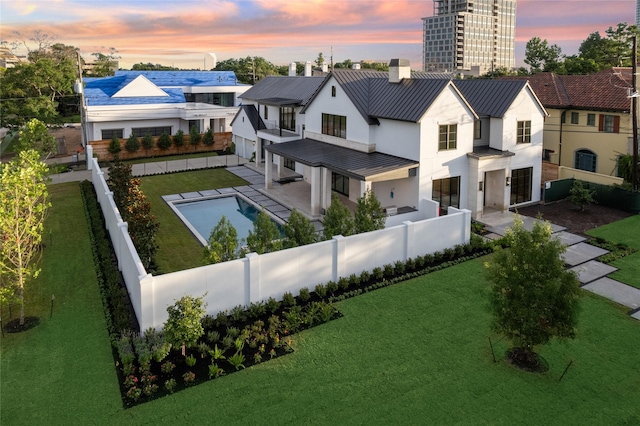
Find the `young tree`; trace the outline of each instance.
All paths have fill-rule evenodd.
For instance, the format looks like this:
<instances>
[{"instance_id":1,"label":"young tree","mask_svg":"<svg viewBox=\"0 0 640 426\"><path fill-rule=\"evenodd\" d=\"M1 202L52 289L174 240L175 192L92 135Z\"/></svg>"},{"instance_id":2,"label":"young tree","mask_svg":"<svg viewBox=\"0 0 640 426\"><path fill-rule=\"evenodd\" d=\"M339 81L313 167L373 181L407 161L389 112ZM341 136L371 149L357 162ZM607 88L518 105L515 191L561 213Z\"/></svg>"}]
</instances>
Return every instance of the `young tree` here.
<instances>
[{"instance_id":1,"label":"young tree","mask_svg":"<svg viewBox=\"0 0 640 426\"><path fill-rule=\"evenodd\" d=\"M140 147L140 142L138 137L136 137L132 132L130 136L127 140L125 144L125 148L128 152L132 153L138 151Z\"/></svg>"},{"instance_id":2,"label":"young tree","mask_svg":"<svg viewBox=\"0 0 640 426\"><path fill-rule=\"evenodd\" d=\"M121 147L120 139L115 135L114 135L111 140L109 144L108 149L109 153L112 154L112 158L114 161L117 160L122 148Z\"/></svg>"},{"instance_id":3,"label":"young tree","mask_svg":"<svg viewBox=\"0 0 640 426\"><path fill-rule=\"evenodd\" d=\"M142 139L142 145L145 149L145 155L148 156L148 150L153 148L154 146L154 141L153 137L150 132L151 131L147 131Z\"/></svg>"},{"instance_id":4,"label":"young tree","mask_svg":"<svg viewBox=\"0 0 640 426\"><path fill-rule=\"evenodd\" d=\"M37 119L32 119L21 129L17 149L17 151L28 150L33 150L37 151L41 158L44 159L48 158L56 152L56 140L49 132L47 126L42 122Z\"/></svg>"},{"instance_id":5,"label":"young tree","mask_svg":"<svg viewBox=\"0 0 640 426\"><path fill-rule=\"evenodd\" d=\"M161 136L159 138L157 142L157 146L162 150L166 150L171 147L172 141L170 136L165 132L163 132Z\"/></svg>"},{"instance_id":6,"label":"young tree","mask_svg":"<svg viewBox=\"0 0 640 426\"><path fill-rule=\"evenodd\" d=\"M250 251L261 254L277 251L282 248L281 236L276 224L271 219L263 208L254 222L254 227L253 231L249 231L247 238L247 245Z\"/></svg>"},{"instance_id":7,"label":"young tree","mask_svg":"<svg viewBox=\"0 0 640 426\"><path fill-rule=\"evenodd\" d=\"M355 227L351 212L346 206L341 203L335 192L332 196L332 201L330 206L326 211L323 224L324 226L323 234L326 241L337 235L348 236L353 234Z\"/></svg>"},{"instance_id":8,"label":"young tree","mask_svg":"<svg viewBox=\"0 0 640 426\"><path fill-rule=\"evenodd\" d=\"M382 229L385 227L386 217L383 209L379 201L375 195L371 190L367 190L363 196L358 199L354 220L355 229L355 233L362 233Z\"/></svg>"},{"instance_id":9,"label":"young tree","mask_svg":"<svg viewBox=\"0 0 640 426\"><path fill-rule=\"evenodd\" d=\"M532 369L538 367L538 357L535 351L536 346L547 343L552 338L571 338L575 337L580 287L574 272L565 269L564 261L559 257L566 249L559 239L552 237L550 223L537 220L531 232L526 230L521 219L517 217L513 226L508 229L506 236L510 244L510 248L499 251L485 264L488 278L492 285L490 296L490 308L493 318L492 323L494 330L505 335L514 345L509 354L510 359L518 365Z\"/></svg>"},{"instance_id":10,"label":"young tree","mask_svg":"<svg viewBox=\"0 0 640 426\"><path fill-rule=\"evenodd\" d=\"M284 244L283 242L285 248L290 248L315 243L318 238L315 228L308 218L303 215L302 213L295 209L292 211L287 223L283 226L285 235Z\"/></svg>"},{"instance_id":11,"label":"young tree","mask_svg":"<svg viewBox=\"0 0 640 426\"><path fill-rule=\"evenodd\" d=\"M190 135L190 143L194 149L195 152L195 148L199 143L200 141L202 136L199 131L199 130L196 126L192 126L189 131Z\"/></svg>"},{"instance_id":12,"label":"young tree","mask_svg":"<svg viewBox=\"0 0 640 426\"><path fill-rule=\"evenodd\" d=\"M594 197L596 193L595 190L589 189L585 187L582 181L578 180L574 180L571 188L569 194L570 194L569 199L580 211L585 211L586 207L595 202Z\"/></svg>"},{"instance_id":13,"label":"young tree","mask_svg":"<svg viewBox=\"0 0 640 426\"><path fill-rule=\"evenodd\" d=\"M213 130L209 128L204 134L202 140L203 144L208 147L213 145L214 143L214 137Z\"/></svg>"},{"instance_id":14,"label":"young tree","mask_svg":"<svg viewBox=\"0 0 640 426\"><path fill-rule=\"evenodd\" d=\"M39 153L34 150L25 150L18 153L17 157L9 163L4 165L0 177L0 256L0 270L2 277L0 281L0 302L6 302L15 296L20 304L20 325L24 325L24 289L38 276L40 269L36 256L41 252L42 235L47 211L50 205L46 183L47 167L40 159Z\"/></svg>"},{"instance_id":15,"label":"young tree","mask_svg":"<svg viewBox=\"0 0 640 426\"><path fill-rule=\"evenodd\" d=\"M238 252L239 244L237 231L224 215L213 229L208 240L208 245L204 249L204 262L207 264L212 264L229 261L238 258Z\"/></svg>"},{"instance_id":16,"label":"young tree","mask_svg":"<svg viewBox=\"0 0 640 426\"><path fill-rule=\"evenodd\" d=\"M176 147L179 154L180 152L180 148L185 145L184 144L184 133L182 130L178 130L174 136L173 137L173 143Z\"/></svg>"},{"instance_id":17,"label":"young tree","mask_svg":"<svg viewBox=\"0 0 640 426\"><path fill-rule=\"evenodd\" d=\"M164 325L164 331L165 341L176 347L181 346L182 350L182 356L186 355L186 347L190 347L194 346L199 338L205 333L202 325L201 320L205 313L206 306L203 302L203 297L198 298L194 298L190 296L184 296L175 302L174 305L167 307L167 311L169 316Z\"/></svg>"}]
</instances>

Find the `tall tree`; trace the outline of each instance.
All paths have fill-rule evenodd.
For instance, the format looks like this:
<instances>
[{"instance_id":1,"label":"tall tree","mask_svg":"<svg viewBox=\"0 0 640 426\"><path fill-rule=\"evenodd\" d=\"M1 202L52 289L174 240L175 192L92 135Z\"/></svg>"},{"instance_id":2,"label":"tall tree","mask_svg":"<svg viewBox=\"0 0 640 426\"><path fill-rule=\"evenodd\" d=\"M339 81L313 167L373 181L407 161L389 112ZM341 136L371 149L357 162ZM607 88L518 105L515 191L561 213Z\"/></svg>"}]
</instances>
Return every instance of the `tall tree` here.
<instances>
[{"instance_id":1,"label":"tall tree","mask_svg":"<svg viewBox=\"0 0 640 426\"><path fill-rule=\"evenodd\" d=\"M283 71L263 57L253 56L254 57L248 56L245 58L238 58L240 59L231 58L217 63L215 70L220 71L234 71L235 75L239 82L247 84L254 84L266 76L273 75L280 75ZM288 68L284 66L285 74Z\"/></svg>"},{"instance_id":2,"label":"tall tree","mask_svg":"<svg viewBox=\"0 0 640 426\"><path fill-rule=\"evenodd\" d=\"M118 50L111 46L106 53L98 52L91 53L94 57L94 66L86 72L93 77L105 77L114 75L115 71L118 67L118 60L121 58L118 54Z\"/></svg>"},{"instance_id":3,"label":"tall tree","mask_svg":"<svg viewBox=\"0 0 640 426\"><path fill-rule=\"evenodd\" d=\"M548 72L558 72L561 70L562 54L560 47L554 44L550 46L547 40L543 40L538 37L534 37L527 42L525 50L525 58L524 62L530 66L530 70L532 74L543 71Z\"/></svg>"},{"instance_id":4,"label":"tall tree","mask_svg":"<svg viewBox=\"0 0 640 426\"><path fill-rule=\"evenodd\" d=\"M17 157L9 163L4 165L0 177L0 242L0 270L2 277L0 281L0 302L6 303L16 297L20 304L20 326L25 324L24 299L24 290L40 274L39 260L45 216L50 205L46 183L47 167L40 159L39 153L34 150L25 150L18 153Z\"/></svg>"},{"instance_id":5,"label":"tall tree","mask_svg":"<svg viewBox=\"0 0 640 426\"><path fill-rule=\"evenodd\" d=\"M332 237L337 235L348 236L353 234L355 227L352 215L348 207L341 203L335 192L332 196L331 206L326 211L323 224L324 228L323 233L325 240L331 239Z\"/></svg>"},{"instance_id":6,"label":"tall tree","mask_svg":"<svg viewBox=\"0 0 640 426\"><path fill-rule=\"evenodd\" d=\"M42 159L46 159L57 152L55 138L50 134L48 129L44 123L36 119L32 119L21 129L17 149L18 151L27 150L34 150L38 152Z\"/></svg>"},{"instance_id":7,"label":"tall tree","mask_svg":"<svg viewBox=\"0 0 640 426\"><path fill-rule=\"evenodd\" d=\"M531 368L538 366L538 357L535 351L536 346L547 343L553 338L573 338L576 332L579 292L579 283L574 273L565 269L564 262L560 256L566 249L559 239L552 237L551 227L548 222L536 221L532 231L525 230L521 219L517 218L506 235L510 248L497 252L486 264L488 278L492 285L490 296L490 309L492 314L494 330L504 335L513 342L514 347L509 353L510 359L516 364Z\"/></svg>"},{"instance_id":8,"label":"tall tree","mask_svg":"<svg viewBox=\"0 0 640 426\"><path fill-rule=\"evenodd\" d=\"M323 63L324 65L325 60L322 52L320 52L315 62L318 67L322 67Z\"/></svg>"},{"instance_id":9,"label":"tall tree","mask_svg":"<svg viewBox=\"0 0 640 426\"><path fill-rule=\"evenodd\" d=\"M354 217L355 233L361 233L368 232L385 228L386 217L383 209L379 201L375 195L371 190L367 190L358 200Z\"/></svg>"}]
</instances>

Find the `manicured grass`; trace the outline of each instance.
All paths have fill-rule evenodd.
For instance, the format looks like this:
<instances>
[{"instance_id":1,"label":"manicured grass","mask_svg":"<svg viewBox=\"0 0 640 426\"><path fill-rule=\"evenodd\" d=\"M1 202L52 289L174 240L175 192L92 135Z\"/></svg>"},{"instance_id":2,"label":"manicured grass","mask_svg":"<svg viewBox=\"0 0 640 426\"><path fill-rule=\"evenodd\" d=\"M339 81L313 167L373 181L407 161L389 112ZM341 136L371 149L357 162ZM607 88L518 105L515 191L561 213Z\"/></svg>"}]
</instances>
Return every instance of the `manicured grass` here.
<instances>
[{"instance_id":1,"label":"manicured grass","mask_svg":"<svg viewBox=\"0 0 640 426\"><path fill-rule=\"evenodd\" d=\"M494 364L487 338L491 337L499 357L509 346L489 331L489 315L486 309L488 286L483 277L482 258L339 303L345 317L294 336L295 353L131 409L123 410L93 270L87 232L77 185L55 185L54 209L47 223L55 250L45 249L42 290L28 311L43 318L40 326L21 335L7 335L2 340L0 425L57 424L355 424L638 424L639 418L640 383L637 359L637 343L640 339L640 323L625 314L626 309L585 291L576 340L544 346L540 351L550 364L549 373L535 374L519 371L502 360ZM57 294L53 318L48 320L50 292ZM574 361L563 379L558 381L569 361Z\"/></svg>"},{"instance_id":2,"label":"manicured grass","mask_svg":"<svg viewBox=\"0 0 640 426\"><path fill-rule=\"evenodd\" d=\"M611 278L640 289L640 215L635 215L619 221L596 228L587 232L589 235L602 238L615 243L622 243L634 248L639 251L612 262L612 266L619 268L619 270L610 275Z\"/></svg>"},{"instance_id":3,"label":"manicured grass","mask_svg":"<svg viewBox=\"0 0 640 426\"><path fill-rule=\"evenodd\" d=\"M248 182L221 168L194 171L152 176L142 177L142 189L152 206L152 211L160 223L160 227L156 237L159 248L156 259L161 273L167 273L202 266L203 247L161 197L165 195L244 185Z\"/></svg>"},{"instance_id":4,"label":"manicured grass","mask_svg":"<svg viewBox=\"0 0 640 426\"><path fill-rule=\"evenodd\" d=\"M162 161L183 160L195 158L202 158L206 157L217 156L217 152L209 152L189 153L189 147L183 147L184 154L163 156L159 157L150 157L127 160L123 161L124 163L129 164L140 164L157 162Z\"/></svg>"}]
</instances>

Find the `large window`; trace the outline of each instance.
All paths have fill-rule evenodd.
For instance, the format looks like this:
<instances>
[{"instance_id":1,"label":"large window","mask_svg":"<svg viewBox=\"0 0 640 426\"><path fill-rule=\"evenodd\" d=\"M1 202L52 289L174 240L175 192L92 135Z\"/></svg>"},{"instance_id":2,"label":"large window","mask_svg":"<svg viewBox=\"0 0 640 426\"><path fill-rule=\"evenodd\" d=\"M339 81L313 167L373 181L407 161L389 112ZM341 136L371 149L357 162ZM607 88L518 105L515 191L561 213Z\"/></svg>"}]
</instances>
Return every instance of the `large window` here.
<instances>
[{"instance_id":1,"label":"large window","mask_svg":"<svg viewBox=\"0 0 640 426\"><path fill-rule=\"evenodd\" d=\"M349 195L349 177L333 172L332 175L331 189L337 192L347 196Z\"/></svg>"},{"instance_id":2,"label":"large window","mask_svg":"<svg viewBox=\"0 0 640 426\"><path fill-rule=\"evenodd\" d=\"M235 93L231 92L227 93L185 93L185 102L196 102L205 103L227 107L233 107L235 104Z\"/></svg>"},{"instance_id":3,"label":"large window","mask_svg":"<svg viewBox=\"0 0 640 426\"><path fill-rule=\"evenodd\" d=\"M511 191L510 204L512 205L521 203L531 201L532 197L532 175L533 167L528 168L518 169L512 170L511 183Z\"/></svg>"},{"instance_id":4,"label":"large window","mask_svg":"<svg viewBox=\"0 0 640 426\"><path fill-rule=\"evenodd\" d=\"M296 164L294 160L288 158L284 158L284 162L283 164L285 168L296 171L295 170L295 164Z\"/></svg>"},{"instance_id":5,"label":"large window","mask_svg":"<svg viewBox=\"0 0 640 426\"><path fill-rule=\"evenodd\" d=\"M109 140L113 138L114 136L118 138L123 138L123 129L104 129L100 132L102 132L102 140Z\"/></svg>"},{"instance_id":6,"label":"large window","mask_svg":"<svg viewBox=\"0 0 640 426\"><path fill-rule=\"evenodd\" d=\"M295 128L296 125L295 120L295 113L293 107L280 107L280 128L293 131L297 130Z\"/></svg>"},{"instance_id":7,"label":"large window","mask_svg":"<svg viewBox=\"0 0 640 426\"><path fill-rule=\"evenodd\" d=\"M517 143L531 143L531 121L517 121Z\"/></svg>"},{"instance_id":8,"label":"large window","mask_svg":"<svg viewBox=\"0 0 640 426\"><path fill-rule=\"evenodd\" d=\"M201 131L200 126L200 120L189 120L188 123L188 127L190 132L191 128L196 127L199 132Z\"/></svg>"},{"instance_id":9,"label":"large window","mask_svg":"<svg viewBox=\"0 0 640 426\"><path fill-rule=\"evenodd\" d=\"M159 136L165 133L171 136L171 126L161 126L157 127L132 128L132 133L137 137L144 137L148 132L153 136Z\"/></svg>"},{"instance_id":10,"label":"large window","mask_svg":"<svg viewBox=\"0 0 640 426\"><path fill-rule=\"evenodd\" d=\"M322 133L327 135L334 136L346 139L346 116L342 116L322 113Z\"/></svg>"},{"instance_id":11,"label":"large window","mask_svg":"<svg viewBox=\"0 0 640 426\"><path fill-rule=\"evenodd\" d=\"M600 114L599 125L599 131L609 133L619 133L620 123L620 116L608 115Z\"/></svg>"},{"instance_id":12,"label":"large window","mask_svg":"<svg viewBox=\"0 0 640 426\"><path fill-rule=\"evenodd\" d=\"M450 124L448 125L439 125L439 142L438 149L439 151L446 150L452 150L457 148L457 124Z\"/></svg>"},{"instance_id":13,"label":"large window","mask_svg":"<svg viewBox=\"0 0 640 426\"><path fill-rule=\"evenodd\" d=\"M597 158L596 154L589 150L584 149L576 151L575 156L575 168L581 170L592 172L596 173L596 160Z\"/></svg>"},{"instance_id":14,"label":"large window","mask_svg":"<svg viewBox=\"0 0 640 426\"><path fill-rule=\"evenodd\" d=\"M448 207L451 206L457 208L461 205L459 204L460 182L460 177L453 177L437 180L433 180L432 199L440 203L440 210L441 214L447 214Z\"/></svg>"}]
</instances>

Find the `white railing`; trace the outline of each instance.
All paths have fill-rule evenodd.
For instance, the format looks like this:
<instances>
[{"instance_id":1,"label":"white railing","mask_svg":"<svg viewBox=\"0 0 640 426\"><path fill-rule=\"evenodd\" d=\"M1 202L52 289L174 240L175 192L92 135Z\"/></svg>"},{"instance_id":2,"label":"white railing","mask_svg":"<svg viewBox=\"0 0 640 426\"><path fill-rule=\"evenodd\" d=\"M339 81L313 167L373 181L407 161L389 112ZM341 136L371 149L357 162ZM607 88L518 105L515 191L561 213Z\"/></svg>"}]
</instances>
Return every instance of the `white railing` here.
<instances>
[{"instance_id":1,"label":"white railing","mask_svg":"<svg viewBox=\"0 0 640 426\"><path fill-rule=\"evenodd\" d=\"M449 208L448 216L436 217L414 222L408 221L381 230L346 237L337 236L330 240L314 244L261 255L250 253L245 258L156 276L147 274L142 264L127 232L127 224L122 220L96 159L91 159L92 180L118 260L141 330L162 327L167 318L166 308L185 295L199 297L204 295L208 313L213 315L239 305L244 306L273 297L280 300L286 291L296 295L302 287L313 289L315 285L370 270L374 268L469 242L471 211Z\"/></svg>"}]
</instances>

